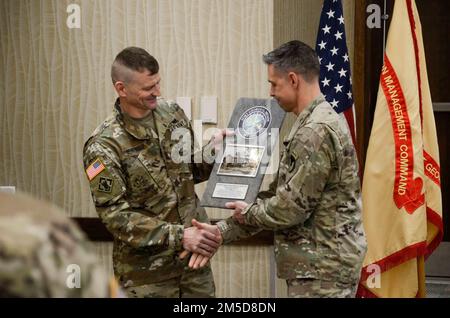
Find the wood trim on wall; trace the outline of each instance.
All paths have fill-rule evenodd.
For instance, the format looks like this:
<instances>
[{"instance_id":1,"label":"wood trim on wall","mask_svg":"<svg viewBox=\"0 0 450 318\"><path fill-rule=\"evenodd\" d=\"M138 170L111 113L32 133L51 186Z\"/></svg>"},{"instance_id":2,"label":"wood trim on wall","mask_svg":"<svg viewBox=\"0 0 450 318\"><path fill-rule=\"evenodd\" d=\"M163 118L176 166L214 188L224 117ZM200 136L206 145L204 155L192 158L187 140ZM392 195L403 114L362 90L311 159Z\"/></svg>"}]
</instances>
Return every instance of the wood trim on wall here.
<instances>
[{"instance_id":1,"label":"wood trim on wall","mask_svg":"<svg viewBox=\"0 0 450 318\"><path fill-rule=\"evenodd\" d=\"M380 28L369 29L366 23L369 13L366 12L368 5L373 4L378 5L381 9L383 14L384 0L362 0L360 1L355 1L355 49L354 53L355 57L353 87L355 100L355 104L357 137L357 149L361 170L361 177L363 174L365 161L374 115L377 98L380 74L383 63L383 21ZM388 0L386 8L388 15L392 13L394 2L393 0ZM391 20L389 15L385 26L388 31Z\"/></svg>"},{"instance_id":2,"label":"wood trim on wall","mask_svg":"<svg viewBox=\"0 0 450 318\"><path fill-rule=\"evenodd\" d=\"M433 103L433 108L434 112L450 112L450 102L446 102L448 103Z\"/></svg>"},{"instance_id":3,"label":"wood trim on wall","mask_svg":"<svg viewBox=\"0 0 450 318\"><path fill-rule=\"evenodd\" d=\"M356 132L357 143L356 148L360 165L361 175L364 170L365 154L366 145L365 141L367 132L364 128L367 126L368 117L366 104L365 95L365 80L364 76L365 64L365 43L366 35L365 31L366 11L366 5L365 1L355 1L355 40L354 61L353 84L353 91L355 104Z\"/></svg>"}]
</instances>

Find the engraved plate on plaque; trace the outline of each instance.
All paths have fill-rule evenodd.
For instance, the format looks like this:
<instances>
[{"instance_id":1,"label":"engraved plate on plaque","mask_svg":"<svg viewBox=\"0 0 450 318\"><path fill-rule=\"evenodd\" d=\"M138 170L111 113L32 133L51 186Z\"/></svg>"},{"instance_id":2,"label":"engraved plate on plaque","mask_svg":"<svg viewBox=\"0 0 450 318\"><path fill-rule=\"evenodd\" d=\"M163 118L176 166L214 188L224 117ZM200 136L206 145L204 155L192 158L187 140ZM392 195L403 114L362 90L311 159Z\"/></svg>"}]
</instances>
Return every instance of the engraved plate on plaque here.
<instances>
[{"instance_id":1,"label":"engraved plate on plaque","mask_svg":"<svg viewBox=\"0 0 450 318\"><path fill-rule=\"evenodd\" d=\"M214 190L212 197L217 198L223 198L240 200L244 200L246 196L248 189L248 185L240 184L218 183L217 183Z\"/></svg>"}]
</instances>

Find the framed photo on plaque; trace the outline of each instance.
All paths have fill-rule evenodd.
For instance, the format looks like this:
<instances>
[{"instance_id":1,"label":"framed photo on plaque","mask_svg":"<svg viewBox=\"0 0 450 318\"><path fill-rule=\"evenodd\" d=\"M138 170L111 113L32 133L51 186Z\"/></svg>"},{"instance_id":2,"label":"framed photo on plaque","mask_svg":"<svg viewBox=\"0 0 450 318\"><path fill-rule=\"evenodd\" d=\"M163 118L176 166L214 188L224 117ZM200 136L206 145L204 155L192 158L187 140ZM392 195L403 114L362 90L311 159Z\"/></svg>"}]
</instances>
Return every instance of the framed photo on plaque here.
<instances>
[{"instance_id":1,"label":"framed photo on plaque","mask_svg":"<svg viewBox=\"0 0 450 318\"><path fill-rule=\"evenodd\" d=\"M240 98L237 103L229 122L228 129L233 130L236 134L225 139L223 152L218 154L205 191L201 201L201 206L210 207L225 208L225 203L230 201L241 200L249 203L254 202L269 164L270 159L278 142L279 130L283 122L285 114L275 100L244 98Z\"/></svg>"},{"instance_id":2,"label":"framed photo on plaque","mask_svg":"<svg viewBox=\"0 0 450 318\"><path fill-rule=\"evenodd\" d=\"M227 144L227 146L224 153L219 167L217 173L219 175L223 175L245 177L256 177L264 152L265 147L252 145L243 145Z\"/></svg>"}]
</instances>

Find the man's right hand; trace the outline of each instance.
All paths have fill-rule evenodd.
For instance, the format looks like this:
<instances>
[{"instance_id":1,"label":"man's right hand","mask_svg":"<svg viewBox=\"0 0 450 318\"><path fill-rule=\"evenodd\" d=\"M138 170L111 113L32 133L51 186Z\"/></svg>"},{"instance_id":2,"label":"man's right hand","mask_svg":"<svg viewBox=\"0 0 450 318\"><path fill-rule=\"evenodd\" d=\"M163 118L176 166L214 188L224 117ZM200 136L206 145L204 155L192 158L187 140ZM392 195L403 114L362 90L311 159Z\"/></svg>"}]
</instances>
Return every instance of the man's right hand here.
<instances>
[{"instance_id":1,"label":"man's right hand","mask_svg":"<svg viewBox=\"0 0 450 318\"><path fill-rule=\"evenodd\" d=\"M222 237L217 227L207 224L198 222L194 218L192 221L193 226L185 229L183 236L183 248L188 251L195 253L200 254L209 258L213 255L220 245L222 241Z\"/></svg>"}]
</instances>

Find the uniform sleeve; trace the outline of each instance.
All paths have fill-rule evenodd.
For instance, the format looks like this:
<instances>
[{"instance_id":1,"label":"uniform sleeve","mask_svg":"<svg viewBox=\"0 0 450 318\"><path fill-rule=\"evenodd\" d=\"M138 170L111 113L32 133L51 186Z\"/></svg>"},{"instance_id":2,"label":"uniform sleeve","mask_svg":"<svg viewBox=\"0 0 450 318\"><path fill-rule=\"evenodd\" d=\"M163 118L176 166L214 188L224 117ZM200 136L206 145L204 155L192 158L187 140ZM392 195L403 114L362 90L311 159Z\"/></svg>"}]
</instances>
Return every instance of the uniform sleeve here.
<instances>
[{"instance_id":1,"label":"uniform sleeve","mask_svg":"<svg viewBox=\"0 0 450 318\"><path fill-rule=\"evenodd\" d=\"M115 151L113 146L103 141L97 141L93 142L88 142L84 149L84 165L88 179L92 196L97 212L105 225L114 238L123 242L135 248L158 246L165 246L177 250L181 249L184 227L180 225L169 224L158 219L148 216L148 212L136 208L132 208L130 203L126 199L126 184L124 174L122 170L118 153Z\"/></svg>"},{"instance_id":2,"label":"uniform sleeve","mask_svg":"<svg viewBox=\"0 0 450 318\"><path fill-rule=\"evenodd\" d=\"M333 147L330 137L325 139L309 128L301 132L303 142L297 143L295 149L289 149L297 154L297 159L295 165L295 170L289 174L289 179L284 183L279 182L277 187L275 196L264 199L259 199L253 204L244 210L246 224L269 230L276 230L288 228L292 226L304 223L310 216L320 201L328 179L330 172L333 155L332 151Z\"/></svg>"},{"instance_id":3,"label":"uniform sleeve","mask_svg":"<svg viewBox=\"0 0 450 318\"><path fill-rule=\"evenodd\" d=\"M234 220L231 216L230 218L225 219L218 222L217 225L221 233L223 240L223 244L227 244L234 241L250 237L263 230L254 226L247 225L243 225Z\"/></svg>"}]
</instances>

